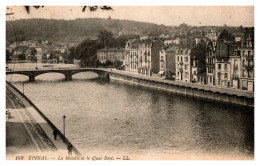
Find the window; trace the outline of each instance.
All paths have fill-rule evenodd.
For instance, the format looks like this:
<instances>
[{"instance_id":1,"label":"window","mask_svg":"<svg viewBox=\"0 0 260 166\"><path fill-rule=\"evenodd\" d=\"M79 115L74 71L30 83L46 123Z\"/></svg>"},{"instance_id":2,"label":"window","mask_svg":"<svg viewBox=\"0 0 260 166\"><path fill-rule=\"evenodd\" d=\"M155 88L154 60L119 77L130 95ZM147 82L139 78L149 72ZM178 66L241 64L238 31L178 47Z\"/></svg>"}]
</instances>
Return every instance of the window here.
<instances>
[{"instance_id":1,"label":"window","mask_svg":"<svg viewBox=\"0 0 260 166\"><path fill-rule=\"evenodd\" d=\"M246 77L246 71L244 69L242 72L242 77Z\"/></svg>"},{"instance_id":2,"label":"window","mask_svg":"<svg viewBox=\"0 0 260 166\"><path fill-rule=\"evenodd\" d=\"M225 64L224 67L225 70L227 70L227 64Z\"/></svg>"},{"instance_id":3,"label":"window","mask_svg":"<svg viewBox=\"0 0 260 166\"><path fill-rule=\"evenodd\" d=\"M237 60L234 60L234 66L238 65L237 64Z\"/></svg>"},{"instance_id":4,"label":"window","mask_svg":"<svg viewBox=\"0 0 260 166\"><path fill-rule=\"evenodd\" d=\"M185 78L188 78L188 74L189 76L188 72L185 72Z\"/></svg>"},{"instance_id":5,"label":"window","mask_svg":"<svg viewBox=\"0 0 260 166\"><path fill-rule=\"evenodd\" d=\"M186 65L184 66L186 71L188 69L188 65L184 64Z\"/></svg>"},{"instance_id":6,"label":"window","mask_svg":"<svg viewBox=\"0 0 260 166\"><path fill-rule=\"evenodd\" d=\"M188 62L188 57L185 57L184 61L187 62Z\"/></svg>"},{"instance_id":7,"label":"window","mask_svg":"<svg viewBox=\"0 0 260 166\"><path fill-rule=\"evenodd\" d=\"M248 57L246 56L248 56L248 52L246 51L242 51L244 52L244 56Z\"/></svg>"},{"instance_id":8,"label":"window","mask_svg":"<svg viewBox=\"0 0 260 166\"><path fill-rule=\"evenodd\" d=\"M221 74L219 71L217 75L218 77L219 78L220 78Z\"/></svg>"},{"instance_id":9,"label":"window","mask_svg":"<svg viewBox=\"0 0 260 166\"><path fill-rule=\"evenodd\" d=\"M228 78L228 74L226 72L224 75L224 78Z\"/></svg>"},{"instance_id":10,"label":"window","mask_svg":"<svg viewBox=\"0 0 260 166\"><path fill-rule=\"evenodd\" d=\"M183 61L182 58L181 56L181 61Z\"/></svg>"},{"instance_id":11,"label":"window","mask_svg":"<svg viewBox=\"0 0 260 166\"><path fill-rule=\"evenodd\" d=\"M242 65L244 68L245 64L245 60L243 60Z\"/></svg>"},{"instance_id":12,"label":"window","mask_svg":"<svg viewBox=\"0 0 260 166\"><path fill-rule=\"evenodd\" d=\"M179 62L179 55L177 58L177 62Z\"/></svg>"},{"instance_id":13,"label":"window","mask_svg":"<svg viewBox=\"0 0 260 166\"><path fill-rule=\"evenodd\" d=\"M213 72L212 68L208 68L208 73L213 73Z\"/></svg>"},{"instance_id":14,"label":"window","mask_svg":"<svg viewBox=\"0 0 260 166\"><path fill-rule=\"evenodd\" d=\"M221 64L218 64L218 69L221 69Z\"/></svg>"},{"instance_id":15,"label":"window","mask_svg":"<svg viewBox=\"0 0 260 166\"><path fill-rule=\"evenodd\" d=\"M163 68L163 63L161 63L161 68Z\"/></svg>"},{"instance_id":16,"label":"window","mask_svg":"<svg viewBox=\"0 0 260 166\"><path fill-rule=\"evenodd\" d=\"M237 51L237 56L240 56L240 50Z\"/></svg>"}]
</instances>

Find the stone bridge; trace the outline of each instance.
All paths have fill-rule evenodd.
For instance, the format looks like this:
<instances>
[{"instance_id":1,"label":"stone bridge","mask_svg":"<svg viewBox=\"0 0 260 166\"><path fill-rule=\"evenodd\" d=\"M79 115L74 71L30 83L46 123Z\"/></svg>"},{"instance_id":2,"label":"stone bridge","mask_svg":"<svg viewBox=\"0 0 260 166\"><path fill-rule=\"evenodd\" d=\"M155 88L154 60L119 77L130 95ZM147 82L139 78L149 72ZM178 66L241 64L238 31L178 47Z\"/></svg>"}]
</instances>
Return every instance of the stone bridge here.
<instances>
[{"instance_id":1,"label":"stone bridge","mask_svg":"<svg viewBox=\"0 0 260 166\"><path fill-rule=\"evenodd\" d=\"M65 75L65 80L72 80L72 75L82 72L93 72L97 73L99 78L109 79L109 72L101 69L89 68L76 68L74 69L56 69L50 70L52 69L46 70L32 70L14 71L6 71L6 75L11 74L18 74L25 75L29 77L29 81L35 81L35 77L42 74L49 73L60 73Z\"/></svg>"}]
</instances>

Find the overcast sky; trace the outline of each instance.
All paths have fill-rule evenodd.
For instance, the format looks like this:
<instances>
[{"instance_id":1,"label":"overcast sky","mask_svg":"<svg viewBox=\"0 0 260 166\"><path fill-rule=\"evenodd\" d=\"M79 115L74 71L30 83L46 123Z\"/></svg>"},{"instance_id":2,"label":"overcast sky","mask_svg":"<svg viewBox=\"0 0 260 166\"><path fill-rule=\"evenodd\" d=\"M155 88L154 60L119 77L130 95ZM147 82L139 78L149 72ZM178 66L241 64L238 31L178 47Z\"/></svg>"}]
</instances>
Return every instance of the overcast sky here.
<instances>
[{"instance_id":1,"label":"overcast sky","mask_svg":"<svg viewBox=\"0 0 260 166\"><path fill-rule=\"evenodd\" d=\"M59 19L63 19L90 18L94 18L96 17L101 18L122 19L154 23L158 24L171 25L178 25L182 23L186 23L190 25L197 25L195 26L204 25L222 25L226 24L229 26L254 26L254 7L250 6L237 6L227 7L219 6L215 7L199 6L194 7L168 6L164 7L164 6L157 7L153 6L148 6L144 7L140 6L135 7L131 6L112 6L113 11L104 11L99 8L96 12L92 12L87 9L83 13L82 10L83 7L78 6L68 7L69 6L58 7L54 7L46 6L42 8L37 9L30 7L30 13L28 14L24 7L18 6L19 7L10 6L6 8L6 13L14 13L13 15L7 16L7 20L35 18Z\"/></svg>"}]
</instances>

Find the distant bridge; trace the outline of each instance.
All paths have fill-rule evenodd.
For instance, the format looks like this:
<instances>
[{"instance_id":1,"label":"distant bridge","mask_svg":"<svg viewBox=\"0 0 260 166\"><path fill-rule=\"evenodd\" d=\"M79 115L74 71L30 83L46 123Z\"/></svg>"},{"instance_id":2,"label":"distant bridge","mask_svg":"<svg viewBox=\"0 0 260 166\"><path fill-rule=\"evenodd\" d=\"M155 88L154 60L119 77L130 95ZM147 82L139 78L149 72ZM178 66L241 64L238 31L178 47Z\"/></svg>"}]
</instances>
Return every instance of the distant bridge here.
<instances>
[{"instance_id":1,"label":"distant bridge","mask_svg":"<svg viewBox=\"0 0 260 166\"><path fill-rule=\"evenodd\" d=\"M29 77L29 81L35 81L35 77L42 74L49 73L60 73L65 75L65 80L72 80L72 75L82 72L93 72L97 73L99 78L109 79L109 72L101 69L95 68L76 68L74 69L58 69L40 70L31 70L13 71L6 71L6 75L13 74L18 74L25 75Z\"/></svg>"}]
</instances>

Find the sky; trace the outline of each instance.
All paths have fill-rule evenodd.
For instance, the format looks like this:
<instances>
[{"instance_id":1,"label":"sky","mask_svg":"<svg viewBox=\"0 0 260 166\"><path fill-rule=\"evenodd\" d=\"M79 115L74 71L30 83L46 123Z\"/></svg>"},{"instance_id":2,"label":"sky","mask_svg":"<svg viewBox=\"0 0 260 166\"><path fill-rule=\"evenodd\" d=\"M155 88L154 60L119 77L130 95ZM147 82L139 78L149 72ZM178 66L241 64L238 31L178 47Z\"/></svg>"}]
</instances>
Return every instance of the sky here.
<instances>
[{"instance_id":1,"label":"sky","mask_svg":"<svg viewBox=\"0 0 260 166\"><path fill-rule=\"evenodd\" d=\"M197 26L212 25L221 26L225 24L229 26L239 26L241 25L245 27L254 26L254 6L110 6L114 9L109 11L100 9L100 6L94 13L87 9L83 13L82 10L83 6L45 6L38 9L31 7L30 9L30 13L27 13L26 9L22 6L6 6L6 13L13 13L15 14L6 17L7 20L26 19L35 18L58 19L65 19L67 20L79 18L102 18L121 19L138 21L143 22L147 22L159 24L163 24L169 26L175 26L184 23Z\"/></svg>"}]
</instances>

